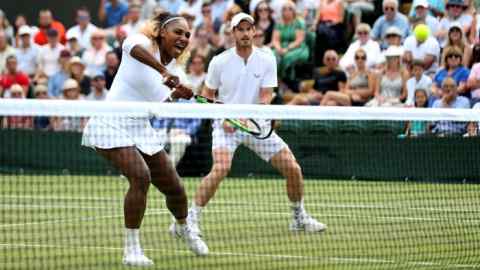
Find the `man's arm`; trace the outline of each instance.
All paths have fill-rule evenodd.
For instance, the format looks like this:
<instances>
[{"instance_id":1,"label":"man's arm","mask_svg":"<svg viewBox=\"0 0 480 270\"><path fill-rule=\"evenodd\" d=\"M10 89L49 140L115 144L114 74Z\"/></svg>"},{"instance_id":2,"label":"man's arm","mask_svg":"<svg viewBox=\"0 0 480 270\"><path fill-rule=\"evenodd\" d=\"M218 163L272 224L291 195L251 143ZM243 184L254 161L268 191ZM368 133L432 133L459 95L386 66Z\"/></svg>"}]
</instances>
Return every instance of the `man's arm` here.
<instances>
[{"instance_id":1,"label":"man's arm","mask_svg":"<svg viewBox=\"0 0 480 270\"><path fill-rule=\"evenodd\" d=\"M213 100L215 100L216 90L217 89L211 89L207 87L204 87L202 91L202 95L207 98Z\"/></svg>"},{"instance_id":2,"label":"man's arm","mask_svg":"<svg viewBox=\"0 0 480 270\"><path fill-rule=\"evenodd\" d=\"M100 5L98 11L98 17L100 22L104 22L106 18L105 8L105 4L106 0L101 0L100 3Z\"/></svg>"},{"instance_id":3,"label":"man's arm","mask_svg":"<svg viewBox=\"0 0 480 270\"><path fill-rule=\"evenodd\" d=\"M259 101L260 99L260 104L270 104L273 99L273 88L261 88L260 92Z\"/></svg>"}]
</instances>

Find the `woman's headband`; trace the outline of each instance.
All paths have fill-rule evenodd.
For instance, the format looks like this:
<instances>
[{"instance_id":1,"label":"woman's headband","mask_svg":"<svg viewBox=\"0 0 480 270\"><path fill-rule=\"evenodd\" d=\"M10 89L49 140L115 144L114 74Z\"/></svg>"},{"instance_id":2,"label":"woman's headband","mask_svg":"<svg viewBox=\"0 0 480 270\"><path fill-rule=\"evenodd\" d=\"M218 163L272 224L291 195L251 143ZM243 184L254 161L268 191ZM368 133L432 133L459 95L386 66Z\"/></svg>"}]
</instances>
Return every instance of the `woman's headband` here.
<instances>
[{"instance_id":1,"label":"woman's headband","mask_svg":"<svg viewBox=\"0 0 480 270\"><path fill-rule=\"evenodd\" d=\"M179 16L176 16L172 17L168 19L164 22L161 24L161 28L163 28L169 23L176 20L184 19L184 17Z\"/></svg>"}]
</instances>

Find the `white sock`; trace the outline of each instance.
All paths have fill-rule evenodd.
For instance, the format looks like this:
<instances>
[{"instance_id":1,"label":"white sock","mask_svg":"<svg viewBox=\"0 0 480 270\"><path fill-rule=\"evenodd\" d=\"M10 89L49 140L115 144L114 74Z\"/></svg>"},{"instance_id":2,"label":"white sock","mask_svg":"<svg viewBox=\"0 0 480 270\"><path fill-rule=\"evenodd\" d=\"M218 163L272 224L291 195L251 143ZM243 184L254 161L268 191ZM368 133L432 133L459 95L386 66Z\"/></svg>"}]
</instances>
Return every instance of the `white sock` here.
<instances>
[{"instance_id":1,"label":"white sock","mask_svg":"<svg viewBox=\"0 0 480 270\"><path fill-rule=\"evenodd\" d=\"M304 205L303 200L302 198L300 201L295 202L291 202L291 208L295 217L301 216L300 215L305 213Z\"/></svg>"},{"instance_id":2,"label":"white sock","mask_svg":"<svg viewBox=\"0 0 480 270\"><path fill-rule=\"evenodd\" d=\"M201 215L203 208L202 206L197 206L193 201L191 208L190 208L192 212L197 216L195 217L199 217Z\"/></svg>"},{"instance_id":3,"label":"white sock","mask_svg":"<svg viewBox=\"0 0 480 270\"><path fill-rule=\"evenodd\" d=\"M129 253L133 252L137 252L141 251L139 229L132 229L126 228L125 233L125 252Z\"/></svg>"}]
</instances>

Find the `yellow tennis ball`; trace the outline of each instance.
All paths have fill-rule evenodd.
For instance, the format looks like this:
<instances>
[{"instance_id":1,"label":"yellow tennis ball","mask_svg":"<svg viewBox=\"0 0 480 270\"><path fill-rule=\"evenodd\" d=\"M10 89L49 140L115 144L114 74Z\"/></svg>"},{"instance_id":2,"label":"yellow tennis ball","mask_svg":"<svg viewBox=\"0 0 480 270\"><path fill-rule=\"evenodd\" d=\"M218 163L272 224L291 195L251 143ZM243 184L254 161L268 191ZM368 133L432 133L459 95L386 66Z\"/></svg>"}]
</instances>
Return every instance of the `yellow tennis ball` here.
<instances>
[{"instance_id":1,"label":"yellow tennis ball","mask_svg":"<svg viewBox=\"0 0 480 270\"><path fill-rule=\"evenodd\" d=\"M427 25L423 24L418 24L414 29L414 34L418 42L423 42L429 37L430 33L430 31Z\"/></svg>"}]
</instances>

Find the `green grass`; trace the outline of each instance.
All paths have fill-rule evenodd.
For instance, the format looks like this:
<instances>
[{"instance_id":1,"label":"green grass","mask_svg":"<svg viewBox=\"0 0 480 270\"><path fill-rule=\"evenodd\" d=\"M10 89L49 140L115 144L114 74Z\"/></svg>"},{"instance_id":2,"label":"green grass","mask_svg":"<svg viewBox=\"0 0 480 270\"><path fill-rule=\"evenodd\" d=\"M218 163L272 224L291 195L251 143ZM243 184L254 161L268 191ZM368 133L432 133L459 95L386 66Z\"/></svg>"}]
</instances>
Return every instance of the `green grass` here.
<instances>
[{"instance_id":1,"label":"green grass","mask_svg":"<svg viewBox=\"0 0 480 270\"><path fill-rule=\"evenodd\" d=\"M291 233L287 229L291 218L283 180L226 179L215 198L204 211L202 229L211 254L204 258L195 257L179 242L167 234L170 218L163 202L163 196L152 187L149 194L148 210L141 230L143 246L147 255L155 261L155 269L393 269L480 269L480 185L398 182L328 181L306 181L305 203L308 211L315 217L328 225L328 230L320 234ZM66 176L0 176L0 269L128 269L121 265L123 241L123 194L127 187L126 181L118 177ZM191 199L199 179L185 179L185 184Z\"/></svg>"}]
</instances>

